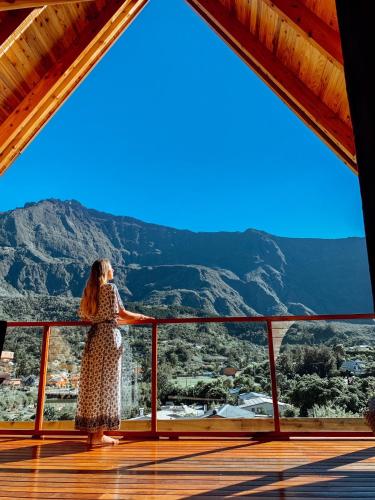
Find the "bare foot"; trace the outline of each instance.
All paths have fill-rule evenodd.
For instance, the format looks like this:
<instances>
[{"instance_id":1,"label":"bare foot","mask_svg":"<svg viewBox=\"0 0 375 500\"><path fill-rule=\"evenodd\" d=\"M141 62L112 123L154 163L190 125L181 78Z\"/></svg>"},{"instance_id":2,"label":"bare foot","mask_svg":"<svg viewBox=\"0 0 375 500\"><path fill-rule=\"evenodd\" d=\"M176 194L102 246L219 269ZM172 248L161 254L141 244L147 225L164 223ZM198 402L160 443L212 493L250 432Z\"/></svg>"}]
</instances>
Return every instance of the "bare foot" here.
<instances>
[{"instance_id":1,"label":"bare foot","mask_svg":"<svg viewBox=\"0 0 375 500\"><path fill-rule=\"evenodd\" d=\"M104 435L100 438L93 438L91 442L91 445L95 446L102 445L117 445L119 442L119 440L112 438L109 436Z\"/></svg>"},{"instance_id":2,"label":"bare foot","mask_svg":"<svg viewBox=\"0 0 375 500\"><path fill-rule=\"evenodd\" d=\"M112 438L115 442L115 444L118 444L120 440L124 439L124 436L118 435L114 436L116 437L111 437L111 440ZM110 436L104 435L105 437L109 437Z\"/></svg>"}]
</instances>

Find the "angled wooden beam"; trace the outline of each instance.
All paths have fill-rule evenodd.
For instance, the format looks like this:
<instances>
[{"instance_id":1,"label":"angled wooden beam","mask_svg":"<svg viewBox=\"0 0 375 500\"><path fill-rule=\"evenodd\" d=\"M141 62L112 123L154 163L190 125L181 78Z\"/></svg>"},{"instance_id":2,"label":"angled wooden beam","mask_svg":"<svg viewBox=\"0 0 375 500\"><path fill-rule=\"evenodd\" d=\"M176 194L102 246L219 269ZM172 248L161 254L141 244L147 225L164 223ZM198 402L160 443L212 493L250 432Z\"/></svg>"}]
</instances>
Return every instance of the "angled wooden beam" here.
<instances>
[{"instance_id":1,"label":"angled wooden beam","mask_svg":"<svg viewBox=\"0 0 375 500\"><path fill-rule=\"evenodd\" d=\"M19 9L29 9L41 7L49 5L58 5L70 3L77 3L91 1L95 1L93 0L33 0L0 0L0 11L7 11Z\"/></svg>"},{"instance_id":2,"label":"angled wooden beam","mask_svg":"<svg viewBox=\"0 0 375 500\"><path fill-rule=\"evenodd\" d=\"M356 163L354 141L351 127L345 123L327 106L295 75L287 68L250 32L224 7L218 2L214 0L186 0L194 9L244 61L309 127L356 173Z\"/></svg>"},{"instance_id":3,"label":"angled wooden beam","mask_svg":"<svg viewBox=\"0 0 375 500\"><path fill-rule=\"evenodd\" d=\"M342 66L343 60L340 37L338 32L331 27L299 0L263 0L266 4L275 9L281 18L295 29L316 48L327 57L336 65Z\"/></svg>"},{"instance_id":4,"label":"angled wooden beam","mask_svg":"<svg viewBox=\"0 0 375 500\"><path fill-rule=\"evenodd\" d=\"M4 121L0 128L0 174L4 172L9 165L21 152L52 116L67 98L102 57L110 47L130 24L148 2L148 0L127 0L120 3L116 0L111 0L97 18L90 23L80 36L78 44L74 44L55 65L52 69L47 72L9 117Z\"/></svg>"}]
</instances>

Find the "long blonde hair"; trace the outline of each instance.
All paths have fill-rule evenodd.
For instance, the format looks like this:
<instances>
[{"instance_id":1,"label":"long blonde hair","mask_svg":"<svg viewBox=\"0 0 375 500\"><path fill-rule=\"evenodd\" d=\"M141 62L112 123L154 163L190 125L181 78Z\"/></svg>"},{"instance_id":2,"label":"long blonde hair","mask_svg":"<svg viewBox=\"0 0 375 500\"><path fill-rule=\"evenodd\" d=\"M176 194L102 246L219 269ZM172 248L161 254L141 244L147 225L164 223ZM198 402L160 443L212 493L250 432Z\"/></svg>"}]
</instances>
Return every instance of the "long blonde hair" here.
<instances>
[{"instance_id":1,"label":"long blonde hair","mask_svg":"<svg viewBox=\"0 0 375 500\"><path fill-rule=\"evenodd\" d=\"M99 302L99 297L100 287L107 282L109 272L111 265L109 259L98 259L92 265L90 275L88 279L81 299L79 312L82 317L89 318L97 313Z\"/></svg>"}]
</instances>

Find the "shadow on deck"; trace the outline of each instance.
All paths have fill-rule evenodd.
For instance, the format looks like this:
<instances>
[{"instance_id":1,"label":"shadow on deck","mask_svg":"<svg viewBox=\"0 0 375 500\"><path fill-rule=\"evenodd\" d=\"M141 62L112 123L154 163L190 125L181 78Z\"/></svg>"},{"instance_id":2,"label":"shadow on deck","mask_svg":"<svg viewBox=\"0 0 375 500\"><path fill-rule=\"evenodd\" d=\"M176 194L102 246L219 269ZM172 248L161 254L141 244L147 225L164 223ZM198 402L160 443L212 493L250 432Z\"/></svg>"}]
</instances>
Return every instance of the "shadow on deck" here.
<instances>
[{"instance_id":1,"label":"shadow on deck","mask_svg":"<svg viewBox=\"0 0 375 500\"><path fill-rule=\"evenodd\" d=\"M363 440L329 439L298 439L287 441L260 441L240 439L180 439L176 441L165 439L151 441L141 440L125 440L115 447L88 449L83 440L4 438L0 440L0 499L10 498L109 499L139 498L196 499L208 497L280 499L313 498L375 498L375 441L370 439Z\"/></svg>"}]
</instances>

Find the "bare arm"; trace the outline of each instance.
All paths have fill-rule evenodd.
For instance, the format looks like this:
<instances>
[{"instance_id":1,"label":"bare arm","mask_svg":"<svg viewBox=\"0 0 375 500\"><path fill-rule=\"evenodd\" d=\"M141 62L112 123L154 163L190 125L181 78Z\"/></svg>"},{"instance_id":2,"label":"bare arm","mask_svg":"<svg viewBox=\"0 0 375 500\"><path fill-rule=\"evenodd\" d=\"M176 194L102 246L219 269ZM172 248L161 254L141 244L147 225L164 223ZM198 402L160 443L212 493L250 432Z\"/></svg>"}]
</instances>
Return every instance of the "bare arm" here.
<instances>
[{"instance_id":1,"label":"bare arm","mask_svg":"<svg viewBox=\"0 0 375 500\"><path fill-rule=\"evenodd\" d=\"M149 321L154 319L155 318L144 315L127 311L124 309L120 309L119 314L119 318L118 323L121 324L131 324L141 322L149 322Z\"/></svg>"}]
</instances>

